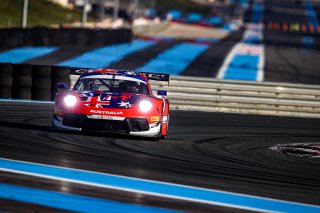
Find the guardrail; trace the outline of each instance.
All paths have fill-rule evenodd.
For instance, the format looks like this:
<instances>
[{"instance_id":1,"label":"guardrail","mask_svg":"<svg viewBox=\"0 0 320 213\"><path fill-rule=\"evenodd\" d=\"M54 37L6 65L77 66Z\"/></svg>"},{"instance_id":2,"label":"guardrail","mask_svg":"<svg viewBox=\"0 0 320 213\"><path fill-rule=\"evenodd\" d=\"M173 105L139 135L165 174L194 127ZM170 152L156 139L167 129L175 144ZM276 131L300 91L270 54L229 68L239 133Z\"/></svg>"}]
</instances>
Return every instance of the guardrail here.
<instances>
[{"instance_id":1,"label":"guardrail","mask_svg":"<svg viewBox=\"0 0 320 213\"><path fill-rule=\"evenodd\" d=\"M273 115L308 117L320 117L320 86L299 84L277 83L255 82L222 80L214 79L190 77L178 76L172 76L170 82L170 87L166 82L150 81L154 93L158 90L167 90L170 103L170 109L191 110L218 112L229 112L254 114ZM79 76L71 76L72 86Z\"/></svg>"},{"instance_id":2,"label":"guardrail","mask_svg":"<svg viewBox=\"0 0 320 213\"><path fill-rule=\"evenodd\" d=\"M168 91L168 97L170 100L170 105L171 109L195 110L223 112L250 113L253 114L278 115L291 116L314 117L320 117L320 86L293 84L256 82L234 81L230 81L213 79L189 77L173 76L170 82L170 86L162 82L151 82L153 90L163 89Z\"/></svg>"}]
</instances>

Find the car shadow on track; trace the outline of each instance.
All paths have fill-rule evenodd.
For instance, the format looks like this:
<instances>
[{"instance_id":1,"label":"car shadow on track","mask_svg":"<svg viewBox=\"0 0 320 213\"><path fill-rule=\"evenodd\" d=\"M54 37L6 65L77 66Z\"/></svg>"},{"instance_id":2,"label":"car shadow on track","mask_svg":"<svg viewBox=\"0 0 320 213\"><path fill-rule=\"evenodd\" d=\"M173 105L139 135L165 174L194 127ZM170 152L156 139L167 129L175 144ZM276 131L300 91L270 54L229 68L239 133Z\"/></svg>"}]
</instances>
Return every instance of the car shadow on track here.
<instances>
[{"instance_id":1,"label":"car shadow on track","mask_svg":"<svg viewBox=\"0 0 320 213\"><path fill-rule=\"evenodd\" d=\"M60 130L54 129L50 126L44 126L27 123L20 123L8 121L0 121L0 127L6 127L18 129L32 130L49 132L52 133L58 133L72 135L77 135L90 136L107 138L116 139L136 140L151 141L163 141L161 140L157 140L153 138L141 137L117 133L103 132L93 132L89 131L81 132L74 131Z\"/></svg>"}]
</instances>

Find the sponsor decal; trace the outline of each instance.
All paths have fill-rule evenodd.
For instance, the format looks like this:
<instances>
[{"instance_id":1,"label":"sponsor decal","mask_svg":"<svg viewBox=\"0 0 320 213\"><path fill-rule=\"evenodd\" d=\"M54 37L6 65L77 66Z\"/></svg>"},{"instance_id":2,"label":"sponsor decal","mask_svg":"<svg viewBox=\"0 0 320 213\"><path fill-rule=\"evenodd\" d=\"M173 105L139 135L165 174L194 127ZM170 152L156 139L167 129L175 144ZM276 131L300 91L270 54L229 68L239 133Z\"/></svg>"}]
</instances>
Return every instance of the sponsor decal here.
<instances>
[{"instance_id":1,"label":"sponsor decal","mask_svg":"<svg viewBox=\"0 0 320 213\"><path fill-rule=\"evenodd\" d=\"M152 122L156 122L160 121L160 117L158 116L151 116L151 120Z\"/></svg>"},{"instance_id":2,"label":"sponsor decal","mask_svg":"<svg viewBox=\"0 0 320 213\"><path fill-rule=\"evenodd\" d=\"M111 116L101 115L87 115L88 118L93 119L97 119L102 120L100 119L105 120L113 120L122 121L126 118L124 117Z\"/></svg>"},{"instance_id":3,"label":"sponsor decal","mask_svg":"<svg viewBox=\"0 0 320 213\"><path fill-rule=\"evenodd\" d=\"M90 113L94 114L105 115L123 115L123 112L119 111L120 112L110 111L95 110L90 110Z\"/></svg>"},{"instance_id":4,"label":"sponsor decal","mask_svg":"<svg viewBox=\"0 0 320 213\"><path fill-rule=\"evenodd\" d=\"M163 116L163 122L166 123L168 119L168 116Z\"/></svg>"}]
</instances>

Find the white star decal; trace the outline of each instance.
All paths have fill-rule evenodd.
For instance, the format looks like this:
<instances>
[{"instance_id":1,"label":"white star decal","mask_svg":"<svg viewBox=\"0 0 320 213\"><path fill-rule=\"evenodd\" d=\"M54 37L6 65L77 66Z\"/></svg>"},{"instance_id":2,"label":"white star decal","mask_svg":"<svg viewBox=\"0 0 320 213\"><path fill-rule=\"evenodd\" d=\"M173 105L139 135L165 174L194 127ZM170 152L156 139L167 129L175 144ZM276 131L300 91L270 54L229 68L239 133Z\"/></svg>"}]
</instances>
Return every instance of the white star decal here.
<instances>
[{"instance_id":1,"label":"white star decal","mask_svg":"<svg viewBox=\"0 0 320 213\"><path fill-rule=\"evenodd\" d=\"M132 107L132 104L128 103L130 102L125 102L121 101L121 103L118 103L120 107L128 108Z\"/></svg>"}]
</instances>

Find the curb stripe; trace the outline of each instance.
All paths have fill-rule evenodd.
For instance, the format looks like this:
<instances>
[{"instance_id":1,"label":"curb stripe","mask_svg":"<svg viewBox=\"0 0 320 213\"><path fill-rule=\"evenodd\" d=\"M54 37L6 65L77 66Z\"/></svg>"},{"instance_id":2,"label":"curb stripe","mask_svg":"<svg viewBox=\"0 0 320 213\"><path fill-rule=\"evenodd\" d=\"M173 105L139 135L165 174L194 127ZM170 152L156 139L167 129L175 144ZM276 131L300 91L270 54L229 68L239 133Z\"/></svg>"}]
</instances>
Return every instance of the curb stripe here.
<instances>
[{"instance_id":1,"label":"curb stripe","mask_svg":"<svg viewBox=\"0 0 320 213\"><path fill-rule=\"evenodd\" d=\"M98 212L151 212L156 213L177 212L173 211L154 207L149 207L140 205L107 200L106 199L94 198L80 195L76 195L52 191L19 186L8 184L4 184L0 183L0 198L5 199L36 204L54 208L72 211L93 213Z\"/></svg>"},{"instance_id":2,"label":"curb stripe","mask_svg":"<svg viewBox=\"0 0 320 213\"><path fill-rule=\"evenodd\" d=\"M29 175L57 180L67 181L82 184L99 187L146 194L169 198L173 198L177 199L222 206L263 212L268 212L272 211L277 212L320 212L320 206L317 206L260 197L215 190L161 182L115 175L67 168L33 163L0 158L0 171L4 171Z\"/></svg>"}]
</instances>

